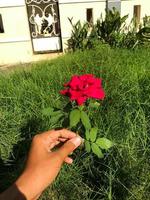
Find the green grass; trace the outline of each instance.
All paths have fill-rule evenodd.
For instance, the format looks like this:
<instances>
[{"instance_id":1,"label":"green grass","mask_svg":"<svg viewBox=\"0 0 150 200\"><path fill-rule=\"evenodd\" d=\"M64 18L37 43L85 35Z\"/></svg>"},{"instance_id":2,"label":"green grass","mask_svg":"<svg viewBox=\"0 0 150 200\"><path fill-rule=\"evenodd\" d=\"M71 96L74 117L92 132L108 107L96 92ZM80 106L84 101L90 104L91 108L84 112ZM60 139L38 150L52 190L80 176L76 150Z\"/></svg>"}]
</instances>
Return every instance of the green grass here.
<instances>
[{"instance_id":1,"label":"green grass","mask_svg":"<svg viewBox=\"0 0 150 200\"><path fill-rule=\"evenodd\" d=\"M0 184L1 190L5 189L8 185L14 181L21 171L28 151L32 136L39 132L53 128L41 114L42 109L48 106L54 106L61 100L63 105L64 98L59 95L59 90L63 88L62 84L70 79L73 74L93 73L98 77L103 78L103 84L106 93L106 97L99 108L93 116L100 131L100 136L105 136L114 141L115 145L106 155L104 159L99 159L93 155L89 155L82 150L78 150L74 155L75 160L72 166L65 165L57 179L52 186L48 188L42 196L40 200L78 200L82 199L87 200L148 200L150 196L150 167L149 162L150 146L150 113L150 49L139 49L134 51L111 49L105 46L102 46L90 51L78 52L72 54L68 54L55 60L33 64L31 68L23 70L18 69L11 73L5 72L1 73L0 78L0 158Z\"/></svg>"}]
</instances>

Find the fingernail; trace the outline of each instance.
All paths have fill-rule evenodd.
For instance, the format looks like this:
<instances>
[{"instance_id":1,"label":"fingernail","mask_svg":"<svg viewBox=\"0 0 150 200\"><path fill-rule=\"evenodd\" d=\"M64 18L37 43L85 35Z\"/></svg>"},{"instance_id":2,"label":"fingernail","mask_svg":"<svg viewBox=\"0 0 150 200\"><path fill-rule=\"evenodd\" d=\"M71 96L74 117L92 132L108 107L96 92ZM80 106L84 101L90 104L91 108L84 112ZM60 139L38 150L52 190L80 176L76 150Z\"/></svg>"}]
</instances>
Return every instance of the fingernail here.
<instances>
[{"instance_id":1,"label":"fingernail","mask_svg":"<svg viewBox=\"0 0 150 200\"><path fill-rule=\"evenodd\" d=\"M81 137L78 136L73 138L69 141L72 142L75 146L76 147L80 146L80 145L82 141Z\"/></svg>"}]
</instances>

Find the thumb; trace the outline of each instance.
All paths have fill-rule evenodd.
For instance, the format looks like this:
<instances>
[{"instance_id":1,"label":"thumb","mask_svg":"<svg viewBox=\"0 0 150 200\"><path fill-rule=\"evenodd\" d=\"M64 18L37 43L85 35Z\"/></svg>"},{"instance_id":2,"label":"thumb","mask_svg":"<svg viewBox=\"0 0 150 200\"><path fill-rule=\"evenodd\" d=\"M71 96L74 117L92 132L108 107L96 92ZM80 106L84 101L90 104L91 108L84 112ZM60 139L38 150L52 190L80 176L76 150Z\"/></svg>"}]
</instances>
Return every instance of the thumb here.
<instances>
[{"instance_id":1,"label":"thumb","mask_svg":"<svg viewBox=\"0 0 150 200\"><path fill-rule=\"evenodd\" d=\"M81 142L82 142L82 138L79 136L77 136L69 140L61 147L60 147L59 151L58 149L57 151L59 154L63 159L63 160L73 151L79 146L80 146Z\"/></svg>"}]
</instances>

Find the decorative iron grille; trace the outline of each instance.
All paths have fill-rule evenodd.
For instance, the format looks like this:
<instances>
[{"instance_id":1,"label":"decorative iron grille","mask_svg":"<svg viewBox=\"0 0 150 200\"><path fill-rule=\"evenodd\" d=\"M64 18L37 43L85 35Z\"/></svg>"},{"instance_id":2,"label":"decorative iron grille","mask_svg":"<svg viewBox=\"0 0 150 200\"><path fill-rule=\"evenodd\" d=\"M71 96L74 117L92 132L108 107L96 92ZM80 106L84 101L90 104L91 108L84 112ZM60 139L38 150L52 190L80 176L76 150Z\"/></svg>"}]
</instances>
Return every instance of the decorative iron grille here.
<instances>
[{"instance_id":1,"label":"decorative iron grille","mask_svg":"<svg viewBox=\"0 0 150 200\"><path fill-rule=\"evenodd\" d=\"M58 0L26 0L27 9L28 13L29 24L30 26L31 36L33 39L36 38L56 37L58 37L60 36L60 25L58 7Z\"/></svg>"}]
</instances>

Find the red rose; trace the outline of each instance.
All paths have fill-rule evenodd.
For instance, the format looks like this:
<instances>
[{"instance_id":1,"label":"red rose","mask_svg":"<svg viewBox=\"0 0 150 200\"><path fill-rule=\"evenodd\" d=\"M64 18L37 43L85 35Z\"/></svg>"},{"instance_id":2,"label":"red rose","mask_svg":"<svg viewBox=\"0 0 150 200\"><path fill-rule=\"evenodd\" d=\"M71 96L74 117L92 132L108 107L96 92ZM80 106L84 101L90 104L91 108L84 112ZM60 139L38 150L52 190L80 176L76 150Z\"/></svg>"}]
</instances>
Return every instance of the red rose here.
<instances>
[{"instance_id":1,"label":"red rose","mask_svg":"<svg viewBox=\"0 0 150 200\"><path fill-rule=\"evenodd\" d=\"M79 76L75 75L74 75L68 83L64 84L65 88L66 87L68 88L59 92L64 95L69 96L70 100L74 100L76 101L78 105L82 105L88 98L103 99L104 99L105 95L105 93L102 87L102 80L98 78L95 78L94 75L90 74L87 74Z\"/></svg>"}]
</instances>

